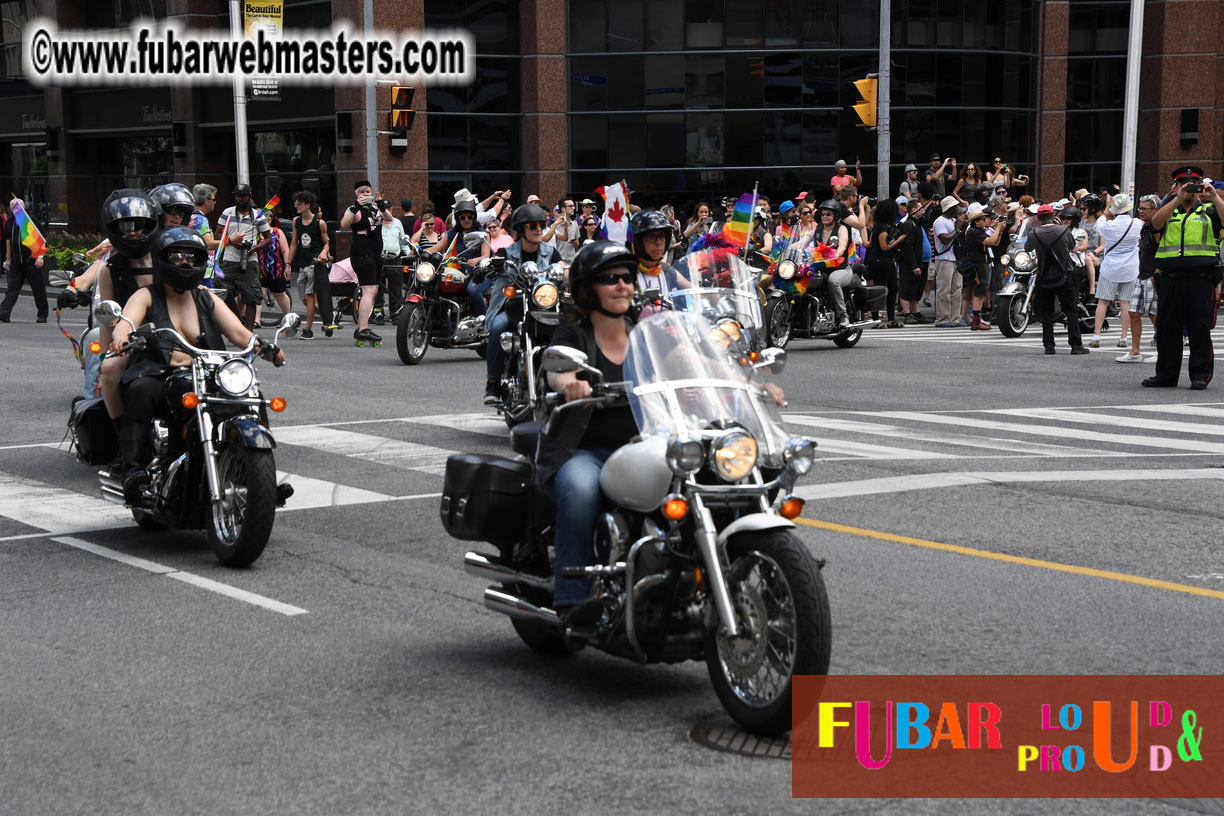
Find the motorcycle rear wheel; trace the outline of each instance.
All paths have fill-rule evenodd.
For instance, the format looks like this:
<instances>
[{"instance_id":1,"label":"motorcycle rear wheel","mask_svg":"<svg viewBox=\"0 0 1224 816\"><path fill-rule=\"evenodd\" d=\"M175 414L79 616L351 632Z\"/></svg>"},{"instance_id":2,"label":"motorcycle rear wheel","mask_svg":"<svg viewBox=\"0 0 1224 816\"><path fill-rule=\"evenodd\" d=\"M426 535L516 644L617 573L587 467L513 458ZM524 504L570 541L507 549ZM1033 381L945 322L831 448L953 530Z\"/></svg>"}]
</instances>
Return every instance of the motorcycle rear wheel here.
<instances>
[{"instance_id":1,"label":"motorcycle rear wheel","mask_svg":"<svg viewBox=\"0 0 1224 816\"><path fill-rule=\"evenodd\" d=\"M405 365L415 365L421 362L429 347L428 319L422 304L417 303L402 308L397 321L396 341L398 356Z\"/></svg>"},{"instance_id":2,"label":"motorcycle rear wheel","mask_svg":"<svg viewBox=\"0 0 1224 816\"><path fill-rule=\"evenodd\" d=\"M819 567L794 534L785 529L737 535L729 544L727 582L741 634L733 639L723 636L716 627L706 633L704 651L711 682L725 710L741 726L761 735L782 735L792 727L792 676L797 675L822 675L828 672L831 649L831 612Z\"/></svg>"},{"instance_id":3,"label":"motorcycle rear wheel","mask_svg":"<svg viewBox=\"0 0 1224 816\"><path fill-rule=\"evenodd\" d=\"M586 645L584 640L566 637L563 631L535 622L513 618L511 622L515 631L523 642L536 653L552 657L566 657L581 651ZM519 594L528 600L539 605L549 605L552 601L552 594L515 584L504 585L508 592Z\"/></svg>"},{"instance_id":4,"label":"motorcycle rear wheel","mask_svg":"<svg viewBox=\"0 0 1224 816\"><path fill-rule=\"evenodd\" d=\"M217 459L218 480L224 501L212 505L207 539L220 563L233 567L245 567L257 560L265 549L273 526L277 497L276 471L272 451L227 444L220 449Z\"/></svg>"}]
</instances>

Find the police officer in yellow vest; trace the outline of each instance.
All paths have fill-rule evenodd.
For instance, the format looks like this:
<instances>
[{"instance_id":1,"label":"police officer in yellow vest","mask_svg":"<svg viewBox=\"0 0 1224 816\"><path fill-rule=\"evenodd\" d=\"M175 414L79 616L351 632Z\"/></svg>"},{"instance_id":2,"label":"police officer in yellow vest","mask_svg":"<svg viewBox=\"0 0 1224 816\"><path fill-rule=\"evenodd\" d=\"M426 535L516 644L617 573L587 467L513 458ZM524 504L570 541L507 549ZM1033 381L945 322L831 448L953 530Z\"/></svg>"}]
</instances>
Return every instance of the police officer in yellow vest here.
<instances>
[{"instance_id":1,"label":"police officer in yellow vest","mask_svg":"<svg viewBox=\"0 0 1224 816\"><path fill-rule=\"evenodd\" d=\"M1192 390L1204 390L1211 380L1213 371L1213 348L1210 334L1215 322L1214 290L1219 281L1221 215L1224 211L1224 200L1211 185L1204 186L1202 169L1187 165L1174 171L1174 193L1151 219L1151 227L1161 233L1156 253L1158 301L1157 318L1157 342L1158 354L1155 375L1142 381L1144 387L1176 387L1181 369L1183 327L1187 330L1190 350L1188 371Z\"/></svg>"}]
</instances>

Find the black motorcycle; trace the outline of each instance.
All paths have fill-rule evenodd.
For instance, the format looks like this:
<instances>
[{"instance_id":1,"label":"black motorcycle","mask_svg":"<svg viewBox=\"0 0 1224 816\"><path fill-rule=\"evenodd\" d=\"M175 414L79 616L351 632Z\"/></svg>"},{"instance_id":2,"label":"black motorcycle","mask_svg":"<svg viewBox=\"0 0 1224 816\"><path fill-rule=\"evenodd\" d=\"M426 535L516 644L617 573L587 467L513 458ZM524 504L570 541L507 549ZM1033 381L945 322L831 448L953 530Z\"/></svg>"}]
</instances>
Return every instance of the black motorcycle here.
<instances>
[{"instance_id":1,"label":"black motorcycle","mask_svg":"<svg viewBox=\"0 0 1224 816\"><path fill-rule=\"evenodd\" d=\"M481 262L480 272L498 276L494 285L501 285L506 299L504 307L512 328L497 338L507 355L505 368L500 380L500 399L499 410L509 428L529 419L543 420L549 410L544 398L544 375L539 365L539 354L549 343L556 328L564 322L562 308L566 284L565 267L556 262L543 269L531 260L518 265L506 258L491 258Z\"/></svg>"},{"instance_id":2,"label":"black motorcycle","mask_svg":"<svg viewBox=\"0 0 1224 816\"><path fill-rule=\"evenodd\" d=\"M280 335L294 336L301 317L292 312L282 318L271 345L253 335L246 348L232 352L195 348L177 331L148 324L134 330L127 348L142 348L154 335L167 340L192 358L191 365L176 369L166 378L166 393L172 413L167 420L154 420L150 429L153 457L147 469L150 478L137 504L129 505L136 523L148 530L204 528L217 559L228 566L241 567L253 563L263 553L272 530L275 510L293 494L290 485L278 485L273 453L276 444L269 429L266 408L279 412L286 408L284 398L263 399L253 365L256 354L270 360L275 356ZM115 448L115 441L99 438L114 427L108 421L73 426L74 442L79 452L90 451L95 455ZM121 474L107 468L98 473L103 498L118 504L126 504ZM115 301L103 301L94 313L99 324L108 325L126 319ZM85 432L93 435L86 440L79 437Z\"/></svg>"},{"instance_id":3,"label":"black motorcycle","mask_svg":"<svg viewBox=\"0 0 1224 816\"><path fill-rule=\"evenodd\" d=\"M792 247L787 249L776 270L777 283L769 288L764 312L767 345L784 349L792 338L831 339L839 348L851 348L860 341L864 329L882 324L881 320L871 318L869 313L882 311L886 308L887 290L885 286L863 286L847 290L845 300L849 325L839 327L829 290L828 270L813 263L810 249Z\"/></svg>"},{"instance_id":4,"label":"black motorcycle","mask_svg":"<svg viewBox=\"0 0 1224 816\"><path fill-rule=\"evenodd\" d=\"M444 265L442 256L437 253L421 251L411 275L411 286L396 321L396 340L398 356L405 365L415 365L421 362L429 347L473 349L482 358L486 357L488 339L484 316L474 314L466 289L471 272L468 268L449 268Z\"/></svg>"},{"instance_id":5,"label":"black motorcycle","mask_svg":"<svg viewBox=\"0 0 1224 816\"><path fill-rule=\"evenodd\" d=\"M1025 249L1017 238L1013 236L1006 252L1000 258L1002 284L995 298L994 320L1001 333L1007 337L1018 337L1024 334L1035 316L1034 294L1039 283L1040 273L1037 255ZM1081 332L1091 333L1094 329L1097 298L1089 292L1087 275L1081 266L1068 273L1075 277L1078 291L1077 309ZM1059 300L1054 298L1054 321L1065 325L1067 320ZM1119 313L1119 306L1112 302L1106 315L1116 317ZM1109 328L1107 320L1102 327Z\"/></svg>"}]
</instances>

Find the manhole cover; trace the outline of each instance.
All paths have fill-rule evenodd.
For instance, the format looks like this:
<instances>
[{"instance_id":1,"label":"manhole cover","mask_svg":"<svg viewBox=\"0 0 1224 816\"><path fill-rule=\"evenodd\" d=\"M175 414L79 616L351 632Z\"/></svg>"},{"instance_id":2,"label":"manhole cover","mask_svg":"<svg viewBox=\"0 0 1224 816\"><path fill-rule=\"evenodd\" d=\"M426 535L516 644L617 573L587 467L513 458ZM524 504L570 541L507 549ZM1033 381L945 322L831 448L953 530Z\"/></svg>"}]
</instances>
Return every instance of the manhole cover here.
<instances>
[{"instance_id":1,"label":"manhole cover","mask_svg":"<svg viewBox=\"0 0 1224 816\"><path fill-rule=\"evenodd\" d=\"M693 741L708 748L752 757L787 760L791 759L791 740L789 735L775 738L759 736L744 729L728 719L720 718L697 724L690 730L689 735Z\"/></svg>"}]
</instances>

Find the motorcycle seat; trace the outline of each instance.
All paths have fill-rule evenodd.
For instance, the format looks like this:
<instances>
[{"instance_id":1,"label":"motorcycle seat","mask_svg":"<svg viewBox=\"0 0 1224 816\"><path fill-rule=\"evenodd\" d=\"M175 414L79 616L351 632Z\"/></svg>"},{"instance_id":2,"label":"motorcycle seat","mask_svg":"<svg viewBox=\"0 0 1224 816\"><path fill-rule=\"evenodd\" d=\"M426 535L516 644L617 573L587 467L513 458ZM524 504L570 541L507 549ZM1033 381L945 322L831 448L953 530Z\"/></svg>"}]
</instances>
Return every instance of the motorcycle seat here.
<instances>
[{"instance_id":1,"label":"motorcycle seat","mask_svg":"<svg viewBox=\"0 0 1224 816\"><path fill-rule=\"evenodd\" d=\"M533 421L527 421L514 426L510 432L511 447L517 453L533 460L537 450L539 438L542 431L541 423Z\"/></svg>"}]
</instances>

